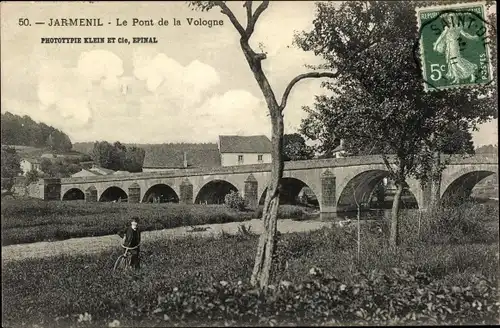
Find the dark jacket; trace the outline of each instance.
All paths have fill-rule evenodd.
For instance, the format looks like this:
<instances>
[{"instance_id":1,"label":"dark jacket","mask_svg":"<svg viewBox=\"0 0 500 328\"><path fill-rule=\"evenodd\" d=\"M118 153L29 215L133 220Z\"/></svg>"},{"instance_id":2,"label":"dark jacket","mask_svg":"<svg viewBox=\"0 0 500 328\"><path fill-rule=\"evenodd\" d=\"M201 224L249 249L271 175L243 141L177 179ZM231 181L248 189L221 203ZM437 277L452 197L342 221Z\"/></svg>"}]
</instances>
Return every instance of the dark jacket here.
<instances>
[{"instance_id":1,"label":"dark jacket","mask_svg":"<svg viewBox=\"0 0 500 328\"><path fill-rule=\"evenodd\" d=\"M123 238L125 235L125 239L123 243L123 246L133 248L131 247L135 247L139 245L141 241L141 237L140 232L139 230L134 230L130 227L128 227L123 231L119 232L120 237Z\"/></svg>"}]
</instances>

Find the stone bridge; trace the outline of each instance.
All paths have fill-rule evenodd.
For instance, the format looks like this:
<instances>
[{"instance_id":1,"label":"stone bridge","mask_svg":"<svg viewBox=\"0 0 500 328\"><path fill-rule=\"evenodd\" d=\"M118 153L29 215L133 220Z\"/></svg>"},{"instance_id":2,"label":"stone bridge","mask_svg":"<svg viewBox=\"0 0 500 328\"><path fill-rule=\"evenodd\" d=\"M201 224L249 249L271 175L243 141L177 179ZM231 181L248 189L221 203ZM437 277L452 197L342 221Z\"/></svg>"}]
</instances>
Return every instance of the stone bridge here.
<instances>
[{"instance_id":1,"label":"stone bridge","mask_svg":"<svg viewBox=\"0 0 500 328\"><path fill-rule=\"evenodd\" d=\"M196 203L217 203L223 201L225 194L232 190L240 192L248 207L255 207L264 200L271 169L270 164L259 164L217 168L212 170L186 169L169 172L151 172L126 175L116 175L40 180L40 197L44 199L84 199L89 202L96 201L106 201L125 200L129 202L150 202L155 199L165 202ZM321 212L328 213L347 211L355 209L355 203L367 203L371 199L374 187L389 174L380 155L342 158L286 162L281 187L282 198L295 198L304 186L309 187L317 198ZM450 163L442 174L441 185L441 199L451 199L458 194L468 196L475 185L487 176L498 173L498 157L494 155L479 155L467 157L452 155ZM429 188L423 188L419 180L407 179L409 193L413 195L420 209L426 209L429 201Z\"/></svg>"}]
</instances>

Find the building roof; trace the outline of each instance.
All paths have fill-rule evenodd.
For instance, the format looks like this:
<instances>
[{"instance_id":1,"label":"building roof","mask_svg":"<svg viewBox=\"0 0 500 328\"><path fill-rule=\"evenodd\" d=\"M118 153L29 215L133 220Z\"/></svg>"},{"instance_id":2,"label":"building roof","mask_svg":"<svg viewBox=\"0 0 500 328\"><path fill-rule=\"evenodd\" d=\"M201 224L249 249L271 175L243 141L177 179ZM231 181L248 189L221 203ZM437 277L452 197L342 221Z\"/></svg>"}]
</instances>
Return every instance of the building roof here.
<instances>
[{"instance_id":1,"label":"building roof","mask_svg":"<svg viewBox=\"0 0 500 328\"><path fill-rule=\"evenodd\" d=\"M97 166L95 166L87 170L91 170L89 171L96 173L103 175L106 175L113 174L115 171Z\"/></svg>"},{"instance_id":2,"label":"building roof","mask_svg":"<svg viewBox=\"0 0 500 328\"><path fill-rule=\"evenodd\" d=\"M22 158L22 160L24 160L30 163L35 164L39 164L41 163L39 159L35 158Z\"/></svg>"},{"instance_id":3,"label":"building roof","mask_svg":"<svg viewBox=\"0 0 500 328\"><path fill-rule=\"evenodd\" d=\"M217 144L208 143L206 144L172 144L150 145L145 147L145 156L143 166L145 168L170 168L175 169L180 168L184 168L184 152L186 156L188 168L208 168L221 167L220 156L217 145Z\"/></svg>"},{"instance_id":4,"label":"building roof","mask_svg":"<svg viewBox=\"0 0 500 328\"><path fill-rule=\"evenodd\" d=\"M79 174L83 172L87 172L92 174L96 176L104 175L100 173L95 171L92 171L88 169L82 168L81 170L71 175L72 176L78 175Z\"/></svg>"},{"instance_id":5,"label":"building roof","mask_svg":"<svg viewBox=\"0 0 500 328\"><path fill-rule=\"evenodd\" d=\"M127 171L118 170L120 171L116 171L112 174L119 175L127 175L131 173Z\"/></svg>"},{"instance_id":6,"label":"building roof","mask_svg":"<svg viewBox=\"0 0 500 328\"><path fill-rule=\"evenodd\" d=\"M265 135L249 136L243 136L228 135L224 136L219 136L219 141L220 153L271 153L272 147L271 141Z\"/></svg>"}]
</instances>

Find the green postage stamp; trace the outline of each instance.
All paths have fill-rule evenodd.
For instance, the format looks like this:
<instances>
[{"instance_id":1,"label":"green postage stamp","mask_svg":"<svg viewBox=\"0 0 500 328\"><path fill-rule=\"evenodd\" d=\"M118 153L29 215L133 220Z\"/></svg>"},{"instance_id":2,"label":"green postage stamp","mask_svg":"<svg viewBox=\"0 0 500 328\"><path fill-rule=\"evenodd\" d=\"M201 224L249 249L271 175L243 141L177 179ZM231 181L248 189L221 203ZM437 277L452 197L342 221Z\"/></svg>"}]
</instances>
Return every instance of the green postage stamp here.
<instances>
[{"instance_id":1,"label":"green postage stamp","mask_svg":"<svg viewBox=\"0 0 500 328\"><path fill-rule=\"evenodd\" d=\"M420 57L425 91L441 90L451 88L472 86L482 84L489 84L492 80L492 69L490 60L488 31L491 25L487 22L487 16L484 3L462 3L418 8L416 13L419 31Z\"/></svg>"}]
</instances>

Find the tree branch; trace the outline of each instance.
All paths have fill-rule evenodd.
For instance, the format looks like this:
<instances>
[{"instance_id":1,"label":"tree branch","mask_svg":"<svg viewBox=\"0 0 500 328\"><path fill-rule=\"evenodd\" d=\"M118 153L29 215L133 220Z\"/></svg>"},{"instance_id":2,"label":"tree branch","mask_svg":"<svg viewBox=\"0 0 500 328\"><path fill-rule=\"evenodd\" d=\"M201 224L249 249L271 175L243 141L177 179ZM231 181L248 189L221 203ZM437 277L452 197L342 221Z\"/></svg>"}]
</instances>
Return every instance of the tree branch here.
<instances>
[{"instance_id":1,"label":"tree branch","mask_svg":"<svg viewBox=\"0 0 500 328\"><path fill-rule=\"evenodd\" d=\"M245 1L244 5L242 6L246 8L247 18L247 33L248 31L248 27L250 24L252 20L252 1Z\"/></svg>"},{"instance_id":2,"label":"tree branch","mask_svg":"<svg viewBox=\"0 0 500 328\"><path fill-rule=\"evenodd\" d=\"M389 171L390 173L391 178L395 179L397 178L395 173L386 155L387 154L381 154L383 160L385 165Z\"/></svg>"},{"instance_id":3,"label":"tree branch","mask_svg":"<svg viewBox=\"0 0 500 328\"><path fill-rule=\"evenodd\" d=\"M290 82L286 88L282 98L282 101L280 107L280 111L284 110L286 106L287 100L290 93L295 84L301 80L308 78L321 78L325 77L330 78L335 78L339 76L340 75L339 73L325 72L308 72L310 73L305 73L297 76Z\"/></svg>"},{"instance_id":4,"label":"tree branch","mask_svg":"<svg viewBox=\"0 0 500 328\"><path fill-rule=\"evenodd\" d=\"M221 8L221 13L225 14L230 20L241 36L243 38L248 39L249 36L247 34L245 30L239 22L233 13L226 4L222 1L216 1L215 4Z\"/></svg>"},{"instance_id":5,"label":"tree branch","mask_svg":"<svg viewBox=\"0 0 500 328\"><path fill-rule=\"evenodd\" d=\"M280 107L280 111L284 110L286 106L287 100L290 92L294 85L301 80L307 78L323 78L321 77L336 78L341 74L338 72L334 73L328 72L316 73L318 72L311 72L309 73L301 74L293 79L289 84L285 90ZM365 51L377 43L378 42L373 42L363 49L360 50L348 57L351 59ZM257 9L255 15L256 16L262 4Z\"/></svg>"},{"instance_id":6,"label":"tree branch","mask_svg":"<svg viewBox=\"0 0 500 328\"><path fill-rule=\"evenodd\" d=\"M269 1L263 1L257 8L255 12L252 16L248 21L246 31L249 37L252 35L256 23L261 14L266 10L269 4ZM248 12L248 7L247 9L247 14Z\"/></svg>"}]
</instances>

